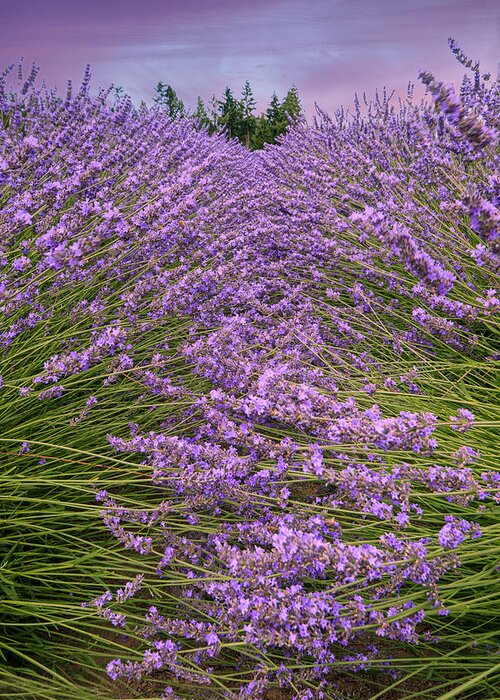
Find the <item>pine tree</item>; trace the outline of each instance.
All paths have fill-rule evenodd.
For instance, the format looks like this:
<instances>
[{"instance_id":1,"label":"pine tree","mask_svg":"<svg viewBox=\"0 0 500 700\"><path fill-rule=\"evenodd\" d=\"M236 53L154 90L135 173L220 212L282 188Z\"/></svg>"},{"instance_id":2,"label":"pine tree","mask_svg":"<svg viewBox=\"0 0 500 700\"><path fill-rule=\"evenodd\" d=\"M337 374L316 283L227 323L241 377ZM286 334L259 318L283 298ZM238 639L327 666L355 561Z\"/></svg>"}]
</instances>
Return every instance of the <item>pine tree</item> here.
<instances>
[{"instance_id":1,"label":"pine tree","mask_svg":"<svg viewBox=\"0 0 500 700\"><path fill-rule=\"evenodd\" d=\"M269 123L269 143L275 143L278 137L287 131L290 121L294 122L302 116L302 109L297 88L294 85L287 93L282 103L280 103L275 93L273 93L270 104L266 112L266 116Z\"/></svg>"},{"instance_id":2,"label":"pine tree","mask_svg":"<svg viewBox=\"0 0 500 700\"><path fill-rule=\"evenodd\" d=\"M266 115L267 119L271 122L275 121L279 119L280 111L280 105L279 100L275 92L273 92L268 109L266 111Z\"/></svg>"},{"instance_id":3,"label":"pine tree","mask_svg":"<svg viewBox=\"0 0 500 700\"><path fill-rule=\"evenodd\" d=\"M211 133L224 131L229 138L238 138L247 148L260 149L267 143L276 143L279 136L287 131L290 123L302 118L302 106L297 88L292 85L281 104L275 92L265 112L256 117L254 113L256 102L249 81L245 81L240 100L235 98L230 88L226 87L222 99L218 99L214 94L206 107L201 97L197 97L197 104L195 112L189 112L189 116L196 120L197 124ZM168 112L173 119L187 116L183 103L170 85L159 82L155 89L156 94L154 101ZM116 98L122 97L118 88Z\"/></svg>"},{"instance_id":4,"label":"pine tree","mask_svg":"<svg viewBox=\"0 0 500 700\"><path fill-rule=\"evenodd\" d=\"M175 119L184 115L184 104L178 97L174 89L170 85L159 82L155 89L156 94L154 101L160 106L166 110L171 118Z\"/></svg>"},{"instance_id":5,"label":"pine tree","mask_svg":"<svg viewBox=\"0 0 500 700\"><path fill-rule=\"evenodd\" d=\"M253 150L262 149L265 143L269 143L272 142L272 137L271 130L268 118L262 113L256 120L255 128L251 138L251 142L250 145Z\"/></svg>"},{"instance_id":6,"label":"pine tree","mask_svg":"<svg viewBox=\"0 0 500 700\"><path fill-rule=\"evenodd\" d=\"M210 123L210 133L218 132L221 128L219 111L219 101L215 95L213 94L209 104L209 112L208 116Z\"/></svg>"},{"instance_id":7,"label":"pine tree","mask_svg":"<svg viewBox=\"0 0 500 700\"><path fill-rule=\"evenodd\" d=\"M302 108L300 99L297 88L294 86L292 86L287 93L281 105L281 109L284 115L286 115L294 121L298 120L302 115Z\"/></svg>"},{"instance_id":8,"label":"pine tree","mask_svg":"<svg viewBox=\"0 0 500 700\"><path fill-rule=\"evenodd\" d=\"M208 115L202 98L199 95L197 98L197 106L193 116L200 128L207 128L211 134L215 129Z\"/></svg>"},{"instance_id":9,"label":"pine tree","mask_svg":"<svg viewBox=\"0 0 500 700\"><path fill-rule=\"evenodd\" d=\"M242 97L240 102L242 115L240 140L245 143L246 147L250 148L251 137L255 129L256 123L256 117L252 114L256 104L249 81L247 79L242 91Z\"/></svg>"},{"instance_id":10,"label":"pine tree","mask_svg":"<svg viewBox=\"0 0 500 700\"><path fill-rule=\"evenodd\" d=\"M275 92L274 92L271 98L270 104L266 111L265 116L267 120L268 124L267 134L269 143L274 143L274 142L282 127L283 117L279 100Z\"/></svg>"},{"instance_id":11,"label":"pine tree","mask_svg":"<svg viewBox=\"0 0 500 700\"><path fill-rule=\"evenodd\" d=\"M222 126L226 128L227 134L230 139L233 138L238 137L241 131L242 113L242 106L240 102L235 99L230 88L226 87L224 94L224 99L218 102L220 116L219 121Z\"/></svg>"}]
</instances>

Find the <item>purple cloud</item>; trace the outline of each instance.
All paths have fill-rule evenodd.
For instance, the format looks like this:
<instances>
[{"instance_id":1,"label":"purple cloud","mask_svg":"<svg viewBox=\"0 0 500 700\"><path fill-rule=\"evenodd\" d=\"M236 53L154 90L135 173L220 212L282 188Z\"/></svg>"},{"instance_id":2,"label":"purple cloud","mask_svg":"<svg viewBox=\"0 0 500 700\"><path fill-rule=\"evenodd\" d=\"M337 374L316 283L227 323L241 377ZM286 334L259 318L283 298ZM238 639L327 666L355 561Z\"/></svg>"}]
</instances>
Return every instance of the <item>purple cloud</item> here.
<instances>
[{"instance_id":1,"label":"purple cloud","mask_svg":"<svg viewBox=\"0 0 500 700\"><path fill-rule=\"evenodd\" d=\"M500 6L493 0L471 3L465 0L380 0L376 3L369 0L253 0L252 4L223 0L118 0L111 2L89 0L85 3L71 3L66 0L26 1L4 7L0 29L0 65L18 61L21 54L40 65L46 82L64 89L67 78L79 83L86 63L92 63L94 85L119 84L136 99L151 99L155 84L160 80L171 83L185 102L194 106L198 93L208 100L213 93L220 95L227 84L237 93L248 78L259 101L258 108L264 109L274 89L280 97L295 83L309 115L316 100L327 112L352 102L353 92L373 94L375 88L385 86L404 96L409 79L415 81L419 68L428 68L446 81L459 81L463 70L446 48L446 38L452 34L471 57L480 59L485 69L495 69L500 57Z\"/></svg>"}]
</instances>

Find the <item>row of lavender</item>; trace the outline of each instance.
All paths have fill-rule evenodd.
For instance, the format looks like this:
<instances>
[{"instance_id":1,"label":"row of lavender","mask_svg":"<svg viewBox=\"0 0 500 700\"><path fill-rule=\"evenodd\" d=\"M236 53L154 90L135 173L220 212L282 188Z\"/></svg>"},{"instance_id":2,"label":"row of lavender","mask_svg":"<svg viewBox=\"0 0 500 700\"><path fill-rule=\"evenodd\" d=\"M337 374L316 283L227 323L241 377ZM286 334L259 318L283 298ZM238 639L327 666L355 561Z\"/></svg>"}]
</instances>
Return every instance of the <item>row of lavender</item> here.
<instances>
[{"instance_id":1,"label":"row of lavender","mask_svg":"<svg viewBox=\"0 0 500 700\"><path fill-rule=\"evenodd\" d=\"M105 619L127 636L127 650L106 665L110 678L164 697L266 698L278 686L287 698L337 698L349 692L348 679L359 670L367 689L403 686L404 676L420 674L419 697L438 697L424 682L431 666L444 675L443 689L477 686L476 675L489 686L496 671L490 639L498 545L498 405L498 238L500 183L498 168L499 89L474 67L474 81L464 81L460 98L428 74L421 75L433 98L432 105L391 107L384 99L372 105L366 118L319 115L314 126L294 125L280 145L256 154L144 108L137 112L126 98L109 108L105 92L90 100L87 77L78 95L65 98L33 90L34 71L16 96L2 90L3 133L0 159L3 385L8 425L1 439L5 454L16 455L16 475L29 478L40 466L60 480L59 461L83 465L82 487L93 483L103 522L126 553L130 574L84 603L84 620Z\"/></svg>"}]
</instances>

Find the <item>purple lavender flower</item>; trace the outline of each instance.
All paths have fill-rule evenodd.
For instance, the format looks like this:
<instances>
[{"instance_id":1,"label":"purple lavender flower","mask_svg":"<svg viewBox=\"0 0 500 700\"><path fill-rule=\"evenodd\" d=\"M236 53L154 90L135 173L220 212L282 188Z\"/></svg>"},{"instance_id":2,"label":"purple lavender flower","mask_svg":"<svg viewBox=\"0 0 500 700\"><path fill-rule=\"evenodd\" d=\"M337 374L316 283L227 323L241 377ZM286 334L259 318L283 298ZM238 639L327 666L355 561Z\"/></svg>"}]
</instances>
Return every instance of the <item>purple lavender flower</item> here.
<instances>
[{"instance_id":1,"label":"purple lavender flower","mask_svg":"<svg viewBox=\"0 0 500 700\"><path fill-rule=\"evenodd\" d=\"M472 428L475 420L475 417L473 413L467 409L458 409L456 416L450 416L450 420L452 424L452 430L457 431L463 433Z\"/></svg>"},{"instance_id":2,"label":"purple lavender flower","mask_svg":"<svg viewBox=\"0 0 500 700\"><path fill-rule=\"evenodd\" d=\"M479 525L463 519L459 520L451 516L445 516L446 523L441 529L438 534L438 539L440 546L446 549L456 549L464 540L468 534L472 540L481 536L481 531Z\"/></svg>"},{"instance_id":3,"label":"purple lavender flower","mask_svg":"<svg viewBox=\"0 0 500 700\"><path fill-rule=\"evenodd\" d=\"M24 443L23 441L19 450L19 455L21 455L29 453L31 448L30 442L26 442L26 440Z\"/></svg>"},{"instance_id":4,"label":"purple lavender flower","mask_svg":"<svg viewBox=\"0 0 500 700\"><path fill-rule=\"evenodd\" d=\"M492 330L499 305L494 279L500 268L497 233L500 198L496 156L499 92L481 83L477 68L474 86L463 85L460 95L424 73L435 106L394 108L380 96L361 114L318 115L315 124L292 123L280 145L251 153L220 135L197 131L190 119L173 120L121 98L110 108L103 93L92 99L87 69L81 91L62 100L33 90L29 77L18 96L8 94L0 76L0 111L4 114L0 151L0 295L2 371L22 410L5 411L7 441L32 407L31 393L47 400L25 433L33 443L80 449L91 439L84 470L118 452L95 494L104 526L134 561L161 580L146 591L142 573L83 605L115 627L143 640L142 657L108 663L108 676L139 686L147 675L167 676L175 687L210 686L229 662L240 681L227 697L256 700L275 687L301 700L331 694L331 670L382 668L389 642L437 644L430 626L446 611L441 600L441 579L460 565L458 553L482 533L478 524L451 515L432 533L436 512L478 507L478 517L489 518L486 499L500 500L499 475L474 468L481 454L458 439L476 420L466 408L449 417L453 432L438 445L443 401L457 401L451 378L468 355L463 385L482 375L481 363L496 361ZM104 445L95 446L104 427L110 432ZM46 455L56 470L59 457ZM162 695L176 698L171 686ZM18 463L31 471L28 458ZM136 625L142 606L148 611Z\"/></svg>"}]
</instances>

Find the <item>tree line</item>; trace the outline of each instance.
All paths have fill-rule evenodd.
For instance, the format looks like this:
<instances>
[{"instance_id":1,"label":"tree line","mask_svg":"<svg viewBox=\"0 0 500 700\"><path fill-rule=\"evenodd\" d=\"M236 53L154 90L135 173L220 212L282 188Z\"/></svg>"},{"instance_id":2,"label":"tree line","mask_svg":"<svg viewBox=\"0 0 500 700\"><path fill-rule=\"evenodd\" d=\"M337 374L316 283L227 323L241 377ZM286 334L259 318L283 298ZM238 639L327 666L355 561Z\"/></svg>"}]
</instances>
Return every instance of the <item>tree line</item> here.
<instances>
[{"instance_id":1,"label":"tree line","mask_svg":"<svg viewBox=\"0 0 500 700\"><path fill-rule=\"evenodd\" d=\"M231 89L227 86L220 100L214 95L208 105L198 96L195 111L188 110L171 85L160 82L156 85L154 101L174 119L181 118L192 118L200 128L206 128L210 133L223 132L230 138L236 138L248 148L253 150L263 148L265 143L275 143L279 135L285 133L291 120L295 121L302 116L302 107L297 87L291 87L281 102L274 92L266 111L258 115L254 114L256 103L250 84L247 80L242 90L240 98L235 97Z\"/></svg>"}]
</instances>

